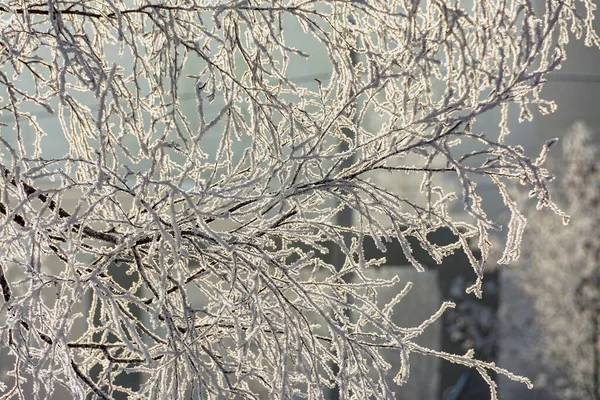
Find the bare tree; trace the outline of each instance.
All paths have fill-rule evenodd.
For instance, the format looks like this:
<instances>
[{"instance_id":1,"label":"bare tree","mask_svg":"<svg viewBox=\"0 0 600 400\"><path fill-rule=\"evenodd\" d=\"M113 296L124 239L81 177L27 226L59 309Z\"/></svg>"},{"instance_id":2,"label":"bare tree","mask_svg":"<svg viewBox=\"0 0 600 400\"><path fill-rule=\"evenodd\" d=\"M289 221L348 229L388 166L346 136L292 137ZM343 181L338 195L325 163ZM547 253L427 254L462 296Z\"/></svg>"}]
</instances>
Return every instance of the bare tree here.
<instances>
[{"instance_id":1,"label":"bare tree","mask_svg":"<svg viewBox=\"0 0 600 400\"><path fill-rule=\"evenodd\" d=\"M560 227L550 215L535 213L533 204L529 209L528 234L522 261L526 265L506 271L531 303L532 315L528 320L507 317L507 322L514 325L522 334L519 351L524 361L535 360L536 364L546 366L538 371L554 378L549 380L550 391L559 393L562 399L600 399L600 244L598 236L598 227L600 223L600 163L597 145L592 142L591 134L583 124L577 124L565 138L559 176L555 185L556 190L562 194L572 221L567 228Z\"/></svg>"},{"instance_id":2,"label":"bare tree","mask_svg":"<svg viewBox=\"0 0 600 400\"><path fill-rule=\"evenodd\" d=\"M422 269L407 239L412 236L439 263L450 253L464 250L473 266L477 282L467 290L480 297L491 230L500 228L483 211L475 182L491 179L512 214L502 262L518 259L524 219L505 189L506 181L519 180L531 188L539 204L560 214L547 189L548 171L542 167L549 145L532 161L521 147L505 143L516 103L519 120L532 119L531 106L550 113L555 105L539 96L546 76L561 65L570 33L596 47L600 41L592 28L592 0L548 0L537 10L530 1L375 0L371 1L152 1L14 0L0 4L0 81L2 85L0 147L2 156L0 210L2 314L0 339L14 357L14 384L5 395L23 398L22 380L31 377L36 397L48 397L60 386L76 397L111 398L122 392L137 397L257 398L261 392L276 398L324 398L326 387L335 387L341 398L392 398L384 378L391 372L401 384L408 379L411 354L431 355L474 368L488 381L493 398L497 397L490 370L531 385L528 380L468 354L452 355L418 345L414 340L452 304L448 303L418 327L400 327L393 322L394 306L412 286L407 285L389 305L377 304L377 290L398 282L368 279L363 272L382 262L364 258L363 241L371 237L380 249L397 242L416 269ZM298 62L310 68L311 55L319 50L327 55L331 74L310 84L297 83L288 72ZM421 196L387 190L371 178L377 172L422 176ZM479 131L473 125L479 116L496 108L503 115L498 134ZM118 384L118 377L141 372L145 382L137 392ZM457 241L443 246L429 242L428 233L449 228ZM48 159L41 147L48 140L65 142L66 154ZM403 364L399 371L391 371L378 352L395 349ZM353 227L334 224L336 214L352 208L358 220ZM342 265L330 265L321 256L334 247L346 254ZM461 186L457 195L432 184L439 174ZM50 130L36 117L41 111L60 121L60 130ZM182 103L191 86L197 112L184 113ZM461 201L467 217L457 219L447 211L453 201ZM314 43L306 50L290 44L300 34ZM91 312L80 314L76 306L91 297ZM220 141L215 152L206 153L208 136ZM118 270L132 276L129 286L114 277ZM468 241L476 241L482 257L475 258ZM364 123L369 114L377 116L377 125ZM78 197L75 206L64 205L68 196Z\"/></svg>"}]
</instances>

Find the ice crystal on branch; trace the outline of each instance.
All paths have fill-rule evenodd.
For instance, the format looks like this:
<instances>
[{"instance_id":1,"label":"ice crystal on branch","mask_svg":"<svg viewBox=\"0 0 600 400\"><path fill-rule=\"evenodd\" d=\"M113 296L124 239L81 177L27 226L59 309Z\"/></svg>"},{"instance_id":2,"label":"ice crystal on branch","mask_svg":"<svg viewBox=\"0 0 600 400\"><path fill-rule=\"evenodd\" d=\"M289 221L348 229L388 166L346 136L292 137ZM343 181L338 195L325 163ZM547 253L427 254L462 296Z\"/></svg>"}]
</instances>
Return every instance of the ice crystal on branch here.
<instances>
[{"instance_id":1,"label":"ice crystal on branch","mask_svg":"<svg viewBox=\"0 0 600 400\"><path fill-rule=\"evenodd\" d=\"M102 399L133 390L118 384L116 377L133 372L142 373L144 383L135 396L182 398L186 393L206 398L258 397L265 393L278 398L323 398L325 387L336 387L342 398L386 398L391 395L383 377L392 372L401 384L408 378L411 353L433 355L476 368L496 391L487 373L491 370L525 381L490 363L424 348L413 341L449 304L418 327L398 327L393 321L393 303L383 314L376 302L377 289L397 282L370 280L361 272L381 261L365 259L362 246L368 236L381 248L396 240L414 267L421 268L408 239L412 236L438 262L459 248L467 254L478 279L469 291L480 295L491 230L499 227L483 211L476 181L487 178L496 184L513 216L504 261L517 258L524 220L505 188L506 181L519 180L530 186L541 206L557 210L546 187L547 171L518 146L507 145L509 104L518 104L521 120L530 119L532 105L551 112L555 104L539 97L545 77L560 66L570 31L590 45L600 43L591 26L594 4L590 1L546 1L537 10L530 1L220 1L20 1L0 4L0 69L2 129L0 133L1 170L0 223L3 304L0 336L15 358L11 396L21 396L20 379L32 375L36 393L49 393L64 385L77 399L91 393ZM405 173L422 176L422 197L383 188L371 178L379 171L404 179ZM292 65L312 69L317 52L328 58L328 73L307 84L290 74ZM502 111L503 120L496 135L475 130L474 121L494 108ZM454 233L457 242L441 246L430 242L427 234L443 228ZM403 365L400 371L390 371L378 351L396 349ZM64 144L67 153L49 159L41 148L49 141ZM458 183L460 194L447 193L433 183L434 175ZM350 228L336 223L337 213L352 208L358 222ZM468 217L457 219L447 212L450 201L460 198ZM342 266L325 261L325 253L336 247L346 256ZM51 126L37 119L41 112L61 123ZM477 260L468 244L476 240L482 257ZM91 299L90 311L76 313L86 299ZM307 46L293 44L299 35L307 38ZM376 115L378 124L368 124L366 119ZM196 112L186 112L191 99Z\"/></svg>"}]
</instances>

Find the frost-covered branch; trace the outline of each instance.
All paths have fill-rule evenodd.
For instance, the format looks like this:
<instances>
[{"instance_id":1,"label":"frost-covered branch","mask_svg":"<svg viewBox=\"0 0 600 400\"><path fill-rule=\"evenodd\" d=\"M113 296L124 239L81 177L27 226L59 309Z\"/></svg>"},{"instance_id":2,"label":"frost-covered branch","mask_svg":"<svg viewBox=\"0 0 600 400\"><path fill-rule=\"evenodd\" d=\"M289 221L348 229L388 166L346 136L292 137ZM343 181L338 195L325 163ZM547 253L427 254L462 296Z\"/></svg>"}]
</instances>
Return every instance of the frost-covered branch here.
<instances>
[{"instance_id":1,"label":"frost-covered branch","mask_svg":"<svg viewBox=\"0 0 600 400\"><path fill-rule=\"evenodd\" d=\"M506 182L518 179L534 192L539 205L560 213L547 190L548 171L542 167L549 144L534 161L521 147L507 144L508 118L532 119L531 106L550 113L556 106L539 96L547 75L561 66L570 31L592 46L600 42L592 27L593 2L547 0L538 9L528 1L370 1L165 1L155 4L145 0L113 1L19 0L0 5L0 153L1 159L0 208L0 283L4 300L0 314L0 339L14 357L15 396L21 396L20 381L30 375L36 392L50 394L61 384L79 399L91 393L108 399L119 392L134 395L132 389L117 385L115 377L134 372L144 374L144 384L135 396L220 398L297 397L323 398L326 387L336 387L342 398L388 398L391 390L384 381L389 368L379 352L383 348L397 350L402 363L397 382L408 380L411 352L436 356L476 368L496 392L487 370L514 376L490 363L419 347L414 341L449 305L415 328L398 326L392 317L400 295L387 305L378 304L377 290L396 286L399 280L370 279L364 271L384 262L364 257L364 240L374 240L380 250L397 244L417 270L424 268L413 254L409 239L414 237L438 264L454 251L465 251L477 277L470 291L480 297L491 230L500 228L483 210L476 183L487 180L496 185L513 217L503 262L518 258L524 221L515 201L505 190ZM414 174L422 178L420 194L391 189L377 182L382 173L399 180ZM475 127L476 118L495 109L503 116L498 132L486 133ZM450 230L457 240L444 246L432 242L429 234L442 229ZM328 67L313 80L300 77L291 70L304 68L311 78L319 56ZM337 225L337 214L351 208L357 222L351 227ZM434 184L437 174L461 188L456 194ZM328 262L327 253L336 248L346 257L342 265ZM448 211L454 203L461 203L467 217L459 218ZM65 147L64 154L48 156L48 144Z\"/></svg>"}]
</instances>

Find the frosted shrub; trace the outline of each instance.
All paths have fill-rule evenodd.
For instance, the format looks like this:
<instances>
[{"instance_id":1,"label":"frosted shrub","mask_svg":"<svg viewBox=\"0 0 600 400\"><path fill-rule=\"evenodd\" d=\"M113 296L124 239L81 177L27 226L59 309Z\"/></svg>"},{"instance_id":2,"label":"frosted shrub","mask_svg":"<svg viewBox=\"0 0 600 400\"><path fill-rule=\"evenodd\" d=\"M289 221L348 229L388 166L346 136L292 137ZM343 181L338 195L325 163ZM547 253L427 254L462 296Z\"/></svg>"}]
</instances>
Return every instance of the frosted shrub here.
<instances>
[{"instance_id":1,"label":"frosted shrub","mask_svg":"<svg viewBox=\"0 0 600 400\"><path fill-rule=\"evenodd\" d=\"M534 318L527 321L508 315L506 322L515 326L514 332L524 332L517 338L522 348L517 351L526 360L541 366L540 371L553 379L548 379L548 390L565 399L600 399L600 291L600 242L597 229L600 224L600 162L597 145L592 142L592 136L586 127L579 123L573 127L563 141L563 155L561 160L554 163L559 174L553 188L562 195L561 203L566 204L566 211L571 215L571 221L567 227L561 227L551 215L535 212L534 204L529 204L527 233L522 263L506 271L508 275L524 293L531 306Z\"/></svg>"}]
</instances>

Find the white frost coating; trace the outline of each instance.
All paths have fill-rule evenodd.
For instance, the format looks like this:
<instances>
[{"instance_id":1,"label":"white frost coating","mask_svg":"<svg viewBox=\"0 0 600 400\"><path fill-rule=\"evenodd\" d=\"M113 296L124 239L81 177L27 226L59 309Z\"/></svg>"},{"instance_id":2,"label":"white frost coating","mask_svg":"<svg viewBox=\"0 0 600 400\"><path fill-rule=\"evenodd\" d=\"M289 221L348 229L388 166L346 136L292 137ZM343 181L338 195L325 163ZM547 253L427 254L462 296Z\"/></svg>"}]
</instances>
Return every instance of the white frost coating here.
<instances>
[{"instance_id":1,"label":"white frost coating","mask_svg":"<svg viewBox=\"0 0 600 400\"><path fill-rule=\"evenodd\" d=\"M489 231L500 227L484 213L475 180L488 179L497 186L512 216L504 261L518 257L524 221L514 199L503 189L508 180L524 182L542 206L559 212L546 187L549 174L543 167L547 147L535 162L519 147L506 144L510 103L519 105L519 120L531 119L531 105L551 113L555 105L539 97L547 74L559 68L571 30L595 47L600 42L592 27L592 0L546 0L539 10L528 1L492 0L254 1L146 0L54 1L8 0L0 4L0 191L0 289L0 341L17 359L11 374L18 379L36 377L34 387L49 394L64 386L78 399L93 392L98 398L110 398L120 391L133 397L264 398L324 398L326 387L337 387L342 398L387 398L386 374L394 374L398 383L409 379L409 356L415 351L477 368L496 393L489 370L529 383L492 364L420 347L412 341L450 305L446 305L416 328L395 325L393 305L402 300L410 284L387 306L377 303L377 290L396 284L396 280L367 280L362 272L383 262L364 258L362 238L373 237L379 249L389 248L392 237L414 267L423 268L415 255L420 245L438 262L456 250L465 250L478 280L469 290L479 296L489 249ZM410 173L422 177L422 197L387 190L370 178L380 172L401 179ZM497 109L503 118L497 132L485 133L473 129L477 117ZM138 393L117 384L116 377L143 371L144 383ZM47 140L68 141L68 152L56 158L43 158ZM378 351L397 349L402 370L389 372ZM456 241L442 246L430 242L428 234L442 229L452 231ZM352 208L358 220L354 227L336 226L335 217L345 208ZM432 182L440 174L461 186L461 199ZM467 216L460 219L448 213L450 202L461 200ZM327 72L311 78L317 55L326 58ZM336 246L343 259L338 266L327 262L324 255ZM76 308L91 297L91 311L79 318ZM23 397L18 385L6 389L9 397ZM309 74L308 82L289 72L295 68ZM468 245L476 242L482 255L478 260ZM364 123L373 114L380 118L377 127ZM65 206L66 198L77 198L76 204Z\"/></svg>"},{"instance_id":2,"label":"white frost coating","mask_svg":"<svg viewBox=\"0 0 600 400\"><path fill-rule=\"evenodd\" d=\"M521 365L531 365L534 371L546 375L546 389L548 393L556 393L563 399L599 398L600 394L600 357L598 312L600 305L600 238L597 231L600 221L600 152L592 134L583 124L577 123L561 141L563 155L561 159L550 160L557 171L557 178L551 187L562 196L562 202L571 218L569 225L565 227L560 219L550 213L540 213L535 210L535 203L524 207L523 213L528 219L521 258L522 264L506 271L506 278L513 282L523 294L522 298L526 303L519 303L515 295L507 305L503 323L511 333L504 336L506 354L516 358Z\"/></svg>"}]
</instances>

